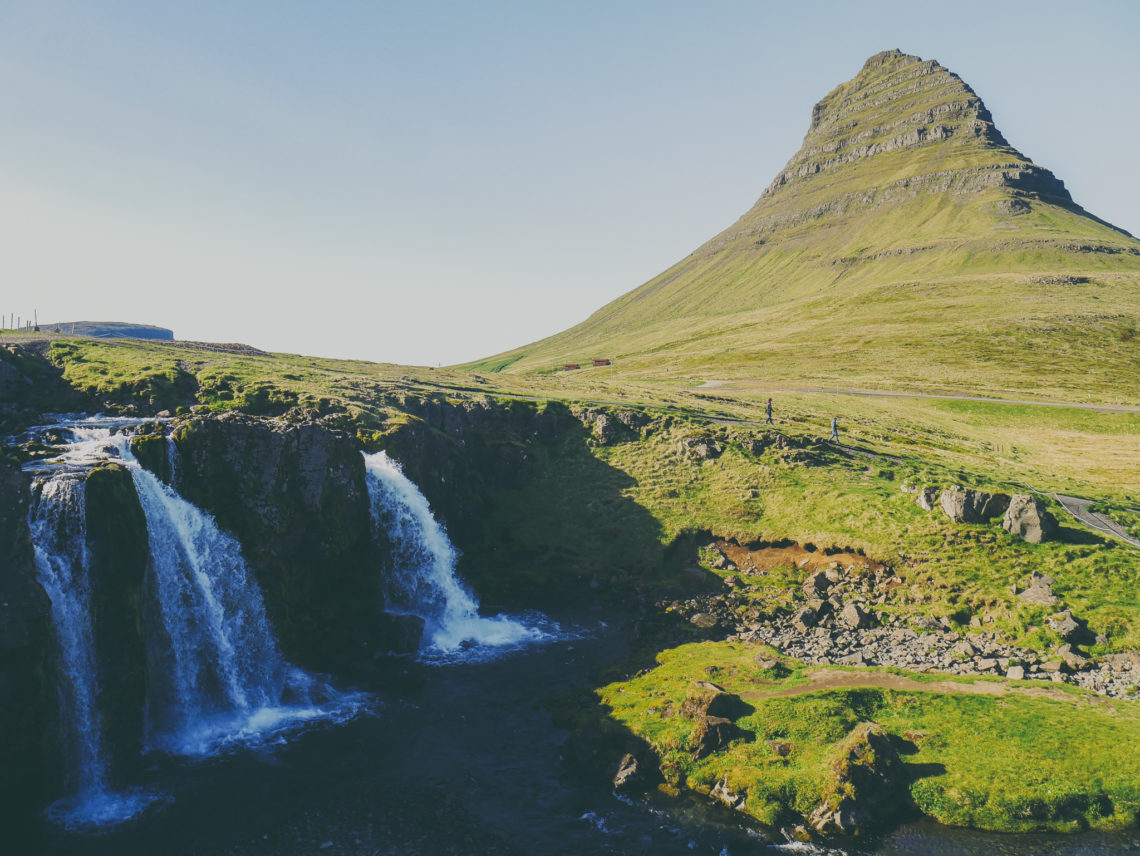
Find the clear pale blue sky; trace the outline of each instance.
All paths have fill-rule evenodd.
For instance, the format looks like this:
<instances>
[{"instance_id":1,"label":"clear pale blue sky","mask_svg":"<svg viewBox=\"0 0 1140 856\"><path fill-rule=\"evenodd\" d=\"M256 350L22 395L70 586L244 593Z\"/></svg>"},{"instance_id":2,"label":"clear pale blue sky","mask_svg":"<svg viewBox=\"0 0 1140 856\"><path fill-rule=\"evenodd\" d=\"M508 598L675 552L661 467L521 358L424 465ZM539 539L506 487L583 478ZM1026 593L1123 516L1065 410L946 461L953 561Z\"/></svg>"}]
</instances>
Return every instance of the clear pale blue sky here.
<instances>
[{"instance_id":1,"label":"clear pale blue sky","mask_svg":"<svg viewBox=\"0 0 1140 856\"><path fill-rule=\"evenodd\" d=\"M245 342L269 349L417 364L450 363L488 355L561 330L672 264L744 212L800 144L814 103L879 50L894 48L943 62L982 96L1009 142L1063 179L1080 205L1140 235L1140 174L1137 169L1140 4L1132 2L673 2L301 2L28 0L0 6L0 310L52 320L127 320L171 326L181 338Z\"/></svg>"}]
</instances>

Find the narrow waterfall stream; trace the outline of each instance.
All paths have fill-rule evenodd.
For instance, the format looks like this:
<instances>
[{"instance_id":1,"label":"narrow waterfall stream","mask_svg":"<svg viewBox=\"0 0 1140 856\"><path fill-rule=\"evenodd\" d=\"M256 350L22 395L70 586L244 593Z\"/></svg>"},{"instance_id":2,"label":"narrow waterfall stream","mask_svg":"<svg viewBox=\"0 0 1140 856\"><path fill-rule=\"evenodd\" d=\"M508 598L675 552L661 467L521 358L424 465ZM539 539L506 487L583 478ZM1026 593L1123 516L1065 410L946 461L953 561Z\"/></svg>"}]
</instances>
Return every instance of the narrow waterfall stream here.
<instances>
[{"instance_id":1,"label":"narrow waterfall stream","mask_svg":"<svg viewBox=\"0 0 1140 856\"><path fill-rule=\"evenodd\" d=\"M60 472L38 483L29 515L37 576L49 598L57 641L59 698L63 741L62 752L67 768L64 781L74 794L55 803L48 811L63 826L82 828L112 824L134 816L157 797L138 790L116 792L108 783L107 759L98 704L98 688L91 603L90 559L86 536L86 497L84 479L69 472Z\"/></svg>"},{"instance_id":2,"label":"narrow waterfall stream","mask_svg":"<svg viewBox=\"0 0 1140 856\"><path fill-rule=\"evenodd\" d=\"M479 615L477 600L456 576L457 552L439 521L434 517L426 497L384 451L365 455L368 488L372 506L373 524L377 537L388 537L392 546L392 564L388 574L389 610L418 616L425 621L424 656L428 659L480 659L495 651L507 650L562 636L561 629L539 615L524 616L521 620L503 615L484 617Z\"/></svg>"}]
</instances>

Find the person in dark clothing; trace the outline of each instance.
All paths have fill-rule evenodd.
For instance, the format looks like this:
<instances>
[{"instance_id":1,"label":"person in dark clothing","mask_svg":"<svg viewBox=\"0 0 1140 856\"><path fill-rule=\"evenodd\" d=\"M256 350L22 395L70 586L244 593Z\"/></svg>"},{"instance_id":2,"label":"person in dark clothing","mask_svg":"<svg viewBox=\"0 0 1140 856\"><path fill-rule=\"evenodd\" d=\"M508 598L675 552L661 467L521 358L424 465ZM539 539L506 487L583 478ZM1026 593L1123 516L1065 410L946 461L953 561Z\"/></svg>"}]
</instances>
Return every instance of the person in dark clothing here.
<instances>
[{"instance_id":1,"label":"person in dark clothing","mask_svg":"<svg viewBox=\"0 0 1140 856\"><path fill-rule=\"evenodd\" d=\"M772 399L770 396L767 401L766 408L766 424L773 424L773 410Z\"/></svg>"},{"instance_id":2,"label":"person in dark clothing","mask_svg":"<svg viewBox=\"0 0 1140 856\"><path fill-rule=\"evenodd\" d=\"M831 424L831 440L838 444L839 444L838 430L837 425L837 417L832 417Z\"/></svg>"}]
</instances>

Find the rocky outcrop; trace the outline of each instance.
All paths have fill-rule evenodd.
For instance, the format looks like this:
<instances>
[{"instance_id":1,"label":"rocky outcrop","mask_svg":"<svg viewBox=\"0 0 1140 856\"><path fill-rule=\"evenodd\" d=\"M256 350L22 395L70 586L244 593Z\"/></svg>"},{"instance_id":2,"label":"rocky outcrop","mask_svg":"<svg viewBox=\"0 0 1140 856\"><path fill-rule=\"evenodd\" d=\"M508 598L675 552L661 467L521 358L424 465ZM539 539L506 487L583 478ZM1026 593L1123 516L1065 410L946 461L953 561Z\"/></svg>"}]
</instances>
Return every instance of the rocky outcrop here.
<instances>
[{"instance_id":1,"label":"rocky outcrop","mask_svg":"<svg viewBox=\"0 0 1140 856\"><path fill-rule=\"evenodd\" d=\"M726 717L706 716L697 720L695 727L690 738L690 746L694 759L698 760L727 747L732 741L745 737L746 733L733 722Z\"/></svg>"},{"instance_id":2,"label":"rocky outcrop","mask_svg":"<svg viewBox=\"0 0 1140 856\"><path fill-rule=\"evenodd\" d=\"M749 709L739 696L727 692L722 688L708 681L697 681L682 703L679 712L682 717L697 720L710 716L730 719L734 719L746 713Z\"/></svg>"},{"instance_id":3,"label":"rocky outcrop","mask_svg":"<svg viewBox=\"0 0 1140 856\"><path fill-rule=\"evenodd\" d=\"M1044 502L1033 496L1020 494L1013 496L1003 518L1002 525L1005 530L1031 543L1039 544L1053 537L1058 529L1057 519L1048 511Z\"/></svg>"},{"instance_id":4,"label":"rocky outcrop","mask_svg":"<svg viewBox=\"0 0 1140 856\"><path fill-rule=\"evenodd\" d=\"M1010 496L1003 494L991 494L957 485L953 485L943 490L940 496L940 504L942 509L950 519L958 523L982 523L990 518L1005 512L1010 502Z\"/></svg>"},{"instance_id":5,"label":"rocky outcrop","mask_svg":"<svg viewBox=\"0 0 1140 856\"><path fill-rule=\"evenodd\" d=\"M37 582L27 521L29 496L28 480L17 465L6 457L0 456L0 736L0 800L7 806L20 806L40 795L47 786L46 774L56 753L50 740L55 716L52 690L48 683L52 641L49 601Z\"/></svg>"},{"instance_id":6,"label":"rocky outcrop","mask_svg":"<svg viewBox=\"0 0 1140 856\"><path fill-rule=\"evenodd\" d=\"M917 492L915 500L916 504L925 511L933 511L937 502L939 501L940 493L939 489L929 486L924 486Z\"/></svg>"},{"instance_id":7,"label":"rocky outcrop","mask_svg":"<svg viewBox=\"0 0 1140 856\"><path fill-rule=\"evenodd\" d=\"M732 720L751 710L739 697L708 681L696 681L681 705L679 713L682 717L693 720L696 724L690 739L690 747L695 758L701 758L726 747L731 741L747 736Z\"/></svg>"},{"instance_id":8,"label":"rocky outcrop","mask_svg":"<svg viewBox=\"0 0 1140 856\"><path fill-rule=\"evenodd\" d=\"M199 417L183 423L173 433L178 452L179 490L188 500L212 513L221 527L236 536L264 594L267 609L286 655L300 664L326 669L351 656L364 656L381 644L375 635L382 621L381 565L371 534L370 508L362 456L353 437L316 423L288 424L229 413L219 417Z\"/></svg>"},{"instance_id":9,"label":"rocky outcrop","mask_svg":"<svg viewBox=\"0 0 1140 856\"><path fill-rule=\"evenodd\" d=\"M819 834L849 836L867 833L909 805L905 767L885 730L876 723L866 722L860 724L841 742L831 766L830 790L808 817L809 826Z\"/></svg>"},{"instance_id":10,"label":"rocky outcrop","mask_svg":"<svg viewBox=\"0 0 1140 856\"><path fill-rule=\"evenodd\" d=\"M661 781L660 771L650 759L652 753L644 752L637 754L629 752L622 757L612 781L614 791L627 794L644 792Z\"/></svg>"}]
</instances>

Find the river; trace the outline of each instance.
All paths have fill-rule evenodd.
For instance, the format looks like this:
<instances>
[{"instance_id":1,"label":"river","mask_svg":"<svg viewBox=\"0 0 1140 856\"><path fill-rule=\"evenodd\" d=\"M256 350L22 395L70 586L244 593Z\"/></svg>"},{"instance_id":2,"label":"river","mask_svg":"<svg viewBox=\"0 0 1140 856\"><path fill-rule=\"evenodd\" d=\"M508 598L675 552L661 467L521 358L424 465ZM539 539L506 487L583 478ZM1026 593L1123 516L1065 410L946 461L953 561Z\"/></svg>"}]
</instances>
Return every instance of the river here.
<instances>
[{"instance_id":1,"label":"river","mask_svg":"<svg viewBox=\"0 0 1140 856\"><path fill-rule=\"evenodd\" d=\"M10 853L67 856L238 856L458 854L703 854L730 856L799 852L939 856L1089 856L1140 851L1140 836L1000 836L948 829L931 824L909 824L874 845L832 851L800 845L772 846L749 833L727 810L706 809L696 802L674 804L669 814L650 804L618 800L606 787L570 776L560 760L560 747L567 735L554 725L544 701L575 686L591 686L598 669L628 655L626 626L597 614L572 617L585 634L482 662L427 665L403 658L389 658L362 688L375 694L374 711L341 725L318 725L282 741L201 761L159 760L149 770L146 785L170 797L134 820L99 833L67 832L34 813L9 830Z\"/></svg>"}]
</instances>

